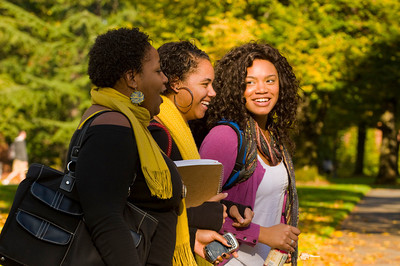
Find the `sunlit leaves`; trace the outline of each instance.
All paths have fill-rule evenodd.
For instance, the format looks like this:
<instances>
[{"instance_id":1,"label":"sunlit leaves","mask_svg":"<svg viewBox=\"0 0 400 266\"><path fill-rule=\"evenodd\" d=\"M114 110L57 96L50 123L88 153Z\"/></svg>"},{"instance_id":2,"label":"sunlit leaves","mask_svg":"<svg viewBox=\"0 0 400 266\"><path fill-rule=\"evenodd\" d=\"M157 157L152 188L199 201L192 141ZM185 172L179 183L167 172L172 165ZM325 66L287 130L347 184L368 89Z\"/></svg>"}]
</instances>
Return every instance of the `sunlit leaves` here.
<instances>
[{"instance_id":1,"label":"sunlit leaves","mask_svg":"<svg viewBox=\"0 0 400 266\"><path fill-rule=\"evenodd\" d=\"M267 24L259 23L249 16L242 18L235 18L231 13L227 13L224 17L220 18L216 17L211 19L211 24L204 29L202 39L205 45L209 47L207 50L214 60L221 58L228 50L245 42L257 40L262 33L267 34L272 31ZM238 25L242 25L239 28Z\"/></svg>"},{"instance_id":2,"label":"sunlit leaves","mask_svg":"<svg viewBox=\"0 0 400 266\"><path fill-rule=\"evenodd\" d=\"M297 140L298 153L304 162L314 163L317 157L334 151L323 151L327 146L320 147L318 141L311 146L310 138L315 142L323 133L325 138L331 137L329 148L333 146L339 131L366 117L368 110L375 115L367 117L372 124L378 118L381 95L394 93L390 90L398 84L398 64L399 60L398 49L400 3L395 0L376 0L333 1L311 0L286 1L270 0L213 0L205 1L183 0L137 1L121 0L83 0L79 1L59 0L15 0L0 2L0 74L0 97L23 97L26 105L31 106L29 116L16 105L0 107L8 113L11 107L14 113L26 120L20 123L29 128L34 127L31 117L68 121L75 120L72 110L81 110L88 105L89 81L86 74L87 53L96 36L111 28L128 27L137 27L149 34L155 48L168 41L190 40L209 53L213 61L217 60L232 47L251 40L262 40L278 48L287 58L294 68L296 74L301 82L303 101L299 116L302 136ZM17 129L12 125L5 125L10 117L0 118L0 130L5 131L9 140ZM24 96L12 92L16 87L26 92ZM380 78L375 78L371 73L380 72ZM379 62L380 68L375 68L373 59ZM52 111L40 108L51 107ZM309 147L302 151L303 144Z\"/></svg>"}]
</instances>

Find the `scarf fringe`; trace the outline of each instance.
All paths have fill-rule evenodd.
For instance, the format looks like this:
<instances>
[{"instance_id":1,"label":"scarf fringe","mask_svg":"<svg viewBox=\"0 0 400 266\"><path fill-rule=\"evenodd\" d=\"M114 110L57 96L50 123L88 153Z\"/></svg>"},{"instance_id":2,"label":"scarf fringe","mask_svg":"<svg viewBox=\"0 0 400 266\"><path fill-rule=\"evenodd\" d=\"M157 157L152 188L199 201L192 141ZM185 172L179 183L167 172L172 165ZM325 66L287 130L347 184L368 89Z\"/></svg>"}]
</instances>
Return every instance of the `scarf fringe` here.
<instances>
[{"instance_id":1,"label":"scarf fringe","mask_svg":"<svg viewBox=\"0 0 400 266\"><path fill-rule=\"evenodd\" d=\"M152 196L155 196L161 199L167 199L172 198L169 196L173 193L172 190L172 183L167 179L163 177L169 174L169 170L161 171L154 171L154 169L150 169L142 165L142 172L148 176L145 180L147 185L152 188L151 193Z\"/></svg>"},{"instance_id":2,"label":"scarf fringe","mask_svg":"<svg viewBox=\"0 0 400 266\"><path fill-rule=\"evenodd\" d=\"M186 245L179 245L181 246L176 246L175 249L173 259L173 266L196 266L198 265L195 261L193 257L193 254L190 248L190 245L189 247Z\"/></svg>"},{"instance_id":3,"label":"scarf fringe","mask_svg":"<svg viewBox=\"0 0 400 266\"><path fill-rule=\"evenodd\" d=\"M178 222L176 228L176 243L173 258L173 265L183 265L181 266L190 265L197 265L191 249L190 243L190 239L188 222L185 199L183 198L179 207L179 211Z\"/></svg>"},{"instance_id":4,"label":"scarf fringe","mask_svg":"<svg viewBox=\"0 0 400 266\"><path fill-rule=\"evenodd\" d=\"M213 266L213 264L209 262L208 261L197 254L195 254L195 256L196 262L198 266Z\"/></svg>"}]
</instances>

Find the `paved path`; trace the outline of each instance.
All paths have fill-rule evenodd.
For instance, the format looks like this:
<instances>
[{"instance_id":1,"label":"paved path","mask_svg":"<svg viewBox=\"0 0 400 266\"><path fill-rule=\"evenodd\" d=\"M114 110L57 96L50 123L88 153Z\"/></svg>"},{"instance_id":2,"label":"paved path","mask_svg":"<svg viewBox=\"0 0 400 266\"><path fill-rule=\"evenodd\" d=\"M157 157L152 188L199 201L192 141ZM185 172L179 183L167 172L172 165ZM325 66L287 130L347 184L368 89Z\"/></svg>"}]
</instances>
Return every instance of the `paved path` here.
<instances>
[{"instance_id":1,"label":"paved path","mask_svg":"<svg viewBox=\"0 0 400 266\"><path fill-rule=\"evenodd\" d=\"M352 265L356 266L361 265L400 265L400 189L372 189L356 207L346 220L342 224L339 232L336 232L335 237L327 241L326 247L322 247L320 253L321 259L308 262L308 265Z\"/></svg>"}]
</instances>

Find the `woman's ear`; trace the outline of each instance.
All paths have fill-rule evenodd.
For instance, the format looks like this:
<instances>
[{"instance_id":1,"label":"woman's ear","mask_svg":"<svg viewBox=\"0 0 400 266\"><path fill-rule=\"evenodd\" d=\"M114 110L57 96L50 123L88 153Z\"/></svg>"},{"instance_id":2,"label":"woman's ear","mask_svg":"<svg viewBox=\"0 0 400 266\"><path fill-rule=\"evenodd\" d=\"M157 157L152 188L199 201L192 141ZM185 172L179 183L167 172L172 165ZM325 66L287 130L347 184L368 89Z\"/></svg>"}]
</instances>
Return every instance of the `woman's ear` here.
<instances>
[{"instance_id":1,"label":"woman's ear","mask_svg":"<svg viewBox=\"0 0 400 266\"><path fill-rule=\"evenodd\" d=\"M176 93L178 93L179 89L180 88L182 84L181 85L181 81L171 81L170 84L171 89Z\"/></svg>"},{"instance_id":2,"label":"woman's ear","mask_svg":"<svg viewBox=\"0 0 400 266\"><path fill-rule=\"evenodd\" d=\"M128 87L136 89L138 87L137 80L137 75L135 74L133 70L130 70L126 72L125 73L123 76L126 83Z\"/></svg>"}]
</instances>

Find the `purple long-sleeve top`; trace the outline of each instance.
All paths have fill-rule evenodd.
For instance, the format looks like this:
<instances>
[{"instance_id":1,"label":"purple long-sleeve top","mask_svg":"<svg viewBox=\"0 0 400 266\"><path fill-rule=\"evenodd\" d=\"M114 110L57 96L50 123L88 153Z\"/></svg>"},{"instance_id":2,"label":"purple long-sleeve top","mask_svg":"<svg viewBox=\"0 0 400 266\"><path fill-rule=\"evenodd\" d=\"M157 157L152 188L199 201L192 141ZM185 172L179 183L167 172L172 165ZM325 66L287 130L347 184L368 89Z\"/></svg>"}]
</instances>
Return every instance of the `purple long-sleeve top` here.
<instances>
[{"instance_id":1,"label":"purple long-sleeve top","mask_svg":"<svg viewBox=\"0 0 400 266\"><path fill-rule=\"evenodd\" d=\"M223 164L223 184L225 183L233 169L236 160L238 145L237 133L231 127L224 125L220 125L213 128L205 138L200 148L200 156L204 159L212 159L217 160ZM230 189L223 191L228 193L227 200L242 204L254 208L256 194L258 187L261 182L265 172L265 169L257 161L257 166L252 176L247 180L230 188ZM253 246L258 243L258 239L260 231L260 225L252 223L246 228L236 228L232 226L233 220L228 216L221 230L221 233L228 232L234 233L239 242Z\"/></svg>"}]
</instances>

